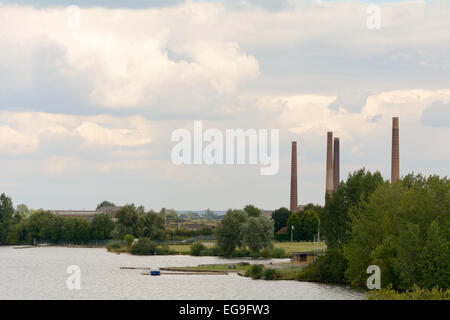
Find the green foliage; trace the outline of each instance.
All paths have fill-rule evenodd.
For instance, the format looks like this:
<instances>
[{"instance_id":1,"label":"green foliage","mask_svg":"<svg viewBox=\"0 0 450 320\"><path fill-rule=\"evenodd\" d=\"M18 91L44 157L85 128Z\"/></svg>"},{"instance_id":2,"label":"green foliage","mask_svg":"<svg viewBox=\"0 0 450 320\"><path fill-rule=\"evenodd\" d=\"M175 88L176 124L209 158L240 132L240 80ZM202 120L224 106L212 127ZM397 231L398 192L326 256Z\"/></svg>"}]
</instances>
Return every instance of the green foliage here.
<instances>
[{"instance_id":1,"label":"green foliage","mask_svg":"<svg viewBox=\"0 0 450 320\"><path fill-rule=\"evenodd\" d=\"M266 280L275 280L279 278L280 277L280 273L275 269L269 268L265 268L263 272L263 278Z\"/></svg>"},{"instance_id":2,"label":"green foliage","mask_svg":"<svg viewBox=\"0 0 450 320\"><path fill-rule=\"evenodd\" d=\"M241 227L241 231L243 239L243 244L247 246L251 252L257 252L264 248L272 248L273 232L273 221L262 216L258 217L250 217Z\"/></svg>"},{"instance_id":3,"label":"green foliage","mask_svg":"<svg viewBox=\"0 0 450 320\"><path fill-rule=\"evenodd\" d=\"M6 196L4 193L0 195L0 243L6 243L6 239L9 232L13 224L14 212L15 214L14 206L12 201L10 197Z\"/></svg>"},{"instance_id":4,"label":"green foliage","mask_svg":"<svg viewBox=\"0 0 450 320\"><path fill-rule=\"evenodd\" d=\"M450 300L450 289L444 290L435 287L430 290L420 288L416 286L413 287L412 290L408 290L403 292L399 292L392 289L392 286L388 286L387 288L379 290L373 290L366 293L368 300Z\"/></svg>"},{"instance_id":5,"label":"green foliage","mask_svg":"<svg viewBox=\"0 0 450 320\"><path fill-rule=\"evenodd\" d=\"M153 255L156 253L157 245L156 243L147 238L141 238L131 246L130 253L134 255Z\"/></svg>"},{"instance_id":6,"label":"green foliage","mask_svg":"<svg viewBox=\"0 0 450 320\"><path fill-rule=\"evenodd\" d=\"M139 227L138 236L149 238L152 240L166 240L167 236L165 229L164 222L164 218L161 214L150 211L150 212L140 215L138 219L138 223Z\"/></svg>"},{"instance_id":7,"label":"green foliage","mask_svg":"<svg viewBox=\"0 0 450 320\"><path fill-rule=\"evenodd\" d=\"M129 234L128 234L124 236L124 240L126 241L128 247L129 247L133 244L134 240L134 239L133 235Z\"/></svg>"},{"instance_id":8,"label":"green foliage","mask_svg":"<svg viewBox=\"0 0 450 320\"><path fill-rule=\"evenodd\" d=\"M112 232L114 228L114 223L111 218L108 214L99 214L95 215L91 223L91 225L92 239L99 240L104 240L111 239L112 235Z\"/></svg>"},{"instance_id":9,"label":"green foliage","mask_svg":"<svg viewBox=\"0 0 450 320\"><path fill-rule=\"evenodd\" d=\"M301 221L298 213L297 212L293 212L289 217L286 224L287 230L287 234L289 235L289 239L291 239L291 233L292 231L292 240L301 240ZM292 230L292 226L294 226L294 228L293 233Z\"/></svg>"},{"instance_id":10,"label":"green foliage","mask_svg":"<svg viewBox=\"0 0 450 320\"><path fill-rule=\"evenodd\" d=\"M116 205L113 203L108 201L104 201L102 202L99 204L98 204L96 209L98 210L99 209L105 207L113 207Z\"/></svg>"},{"instance_id":11,"label":"green foliage","mask_svg":"<svg viewBox=\"0 0 450 320\"><path fill-rule=\"evenodd\" d=\"M274 240L279 241L290 241L290 233L276 233L274 237Z\"/></svg>"},{"instance_id":12,"label":"green foliage","mask_svg":"<svg viewBox=\"0 0 450 320\"><path fill-rule=\"evenodd\" d=\"M247 212L248 216L251 217L257 217L261 216L261 210L252 205L248 204L250 205L248 205L244 207L244 211Z\"/></svg>"},{"instance_id":13,"label":"green foliage","mask_svg":"<svg viewBox=\"0 0 450 320\"><path fill-rule=\"evenodd\" d=\"M107 246L108 251L110 251L112 249L118 249L122 247L121 243L118 241L112 241L108 243Z\"/></svg>"},{"instance_id":14,"label":"green foliage","mask_svg":"<svg viewBox=\"0 0 450 320\"><path fill-rule=\"evenodd\" d=\"M248 217L247 212L240 210L234 210L230 209L217 226L216 229L217 246L221 253L226 256L232 256L237 247L241 247L243 243L243 236L241 230L241 226L247 221Z\"/></svg>"},{"instance_id":15,"label":"green foliage","mask_svg":"<svg viewBox=\"0 0 450 320\"><path fill-rule=\"evenodd\" d=\"M440 179L436 176L425 177L410 175L392 185L383 185L371 196L366 204L355 210L352 221L352 238L345 247L345 254L349 262L349 267L346 273L349 280L355 285L363 285L367 277L365 273L367 266L374 264L379 266L381 270L382 287L392 284L393 288L397 290L405 290L410 289L415 285L425 289L431 289L436 286L448 290L450 282L450 182L447 178Z\"/></svg>"},{"instance_id":16,"label":"green foliage","mask_svg":"<svg viewBox=\"0 0 450 320\"><path fill-rule=\"evenodd\" d=\"M302 280L326 283L346 283L345 272L347 266L347 262L344 256L342 249L330 249L326 251L325 255L317 257L312 264L306 267L298 276L298 280Z\"/></svg>"},{"instance_id":17,"label":"green foliage","mask_svg":"<svg viewBox=\"0 0 450 320\"><path fill-rule=\"evenodd\" d=\"M282 228L287 225L287 222L291 214L290 210L284 207L281 208L276 210L272 213L272 218L274 222L274 231L276 232L280 230Z\"/></svg>"},{"instance_id":18,"label":"green foliage","mask_svg":"<svg viewBox=\"0 0 450 320\"><path fill-rule=\"evenodd\" d=\"M261 265L253 264L246 272L245 276L250 277L254 279L260 279L263 275L263 271L264 267Z\"/></svg>"},{"instance_id":19,"label":"green foliage","mask_svg":"<svg viewBox=\"0 0 450 320\"><path fill-rule=\"evenodd\" d=\"M116 217L117 221L116 226L117 230L116 234L121 240L127 234L131 234L136 237L138 237L139 227L139 213L134 205L126 205L116 212Z\"/></svg>"},{"instance_id":20,"label":"green foliage","mask_svg":"<svg viewBox=\"0 0 450 320\"><path fill-rule=\"evenodd\" d=\"M315 211L311 209L307 209L309 210L306 210L301 213L300 222L300 240L307 240L305 241L313 240L315 235L317 234L318 228L319 218L319 214Z\"/></svg>"},{"instance_id":21,"label":"green foliage","mask_svg":"<svg viewBox=\"0 0 450 320\"><path fill-rule=\"evenodd\" d=\"M206 249L207 251L207 247L203 244L200 242L194 242L190 247L190 255L195 256L200 256L202 252L203 250L203 253Z\"/></svg>"},{"instance_id":22,"label":"green foliage","mask_svg":"<svg viewBox=\"0 0 450 320\"><path fill-rule=\"evenodd\" d=\"M330 199L327 194L325 207L321 216L321 232L325 235L327 247L332 248L342 248L345 243L351 238L351 212L361 207L368 199L371 194L381 185L386 184L379 172L371 173L370 171L366 172L365 169L361 169L349 175L348 179L345 183L341 183Z\"/></svg>"}]
</instances>

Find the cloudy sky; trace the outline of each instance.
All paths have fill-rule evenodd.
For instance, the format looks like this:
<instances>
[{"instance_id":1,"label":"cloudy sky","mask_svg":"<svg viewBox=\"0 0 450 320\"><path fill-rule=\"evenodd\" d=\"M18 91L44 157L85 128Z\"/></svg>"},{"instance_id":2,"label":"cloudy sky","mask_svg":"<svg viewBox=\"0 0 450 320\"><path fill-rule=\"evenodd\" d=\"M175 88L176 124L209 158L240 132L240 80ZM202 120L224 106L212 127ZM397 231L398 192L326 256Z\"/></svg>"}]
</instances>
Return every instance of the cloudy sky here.
<instances>
[{"instance_id":1,"label":"cloudy sky","mask_svg":"<svg viewBox=\"0 0 450 320\"><path fill-rule=\"evenodd\" d=\"M448 176L450 157L450 1L371 1L380 7L381 27L376 29L367 28L369 2L356 1L238 1L114 1L110 0L58 1L0 1L0 191L33 208L58 209L91 209L104 199L118 204L133 203L159 210L162 206L178 209L217 209L238 208L250 203L267 210L289 205L289 181L290 141L297 140L299 147L299 199L301 203L324 203L326 132L331 131L341 139L341 178L362 167L380 171L386 179L390 177L391 117L400 116L401 175L411 172ZM280 170L276 176L260 176L259 165L224 166L174 165L170 158L172 147L171 134L177 127L192 130L194 120L202 120L204 128L280 129ZM73 3L80 7L79 21L74 8Z\"/></svg>"}]
</instances>

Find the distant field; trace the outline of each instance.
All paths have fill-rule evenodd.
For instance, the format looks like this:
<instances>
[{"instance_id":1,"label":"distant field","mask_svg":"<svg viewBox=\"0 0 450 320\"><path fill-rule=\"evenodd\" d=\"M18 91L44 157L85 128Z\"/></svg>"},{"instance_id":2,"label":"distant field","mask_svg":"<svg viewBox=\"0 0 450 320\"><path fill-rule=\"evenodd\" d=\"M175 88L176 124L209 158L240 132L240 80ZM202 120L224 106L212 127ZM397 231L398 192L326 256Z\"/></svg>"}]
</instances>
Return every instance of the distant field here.
<instances>
[{"instance_id":1,"label":"distant field","mask_svg":"<svg viewBox=\"0 0 450 320\"><path fill-rule=\"evenodd\" d=\"M327 246L322 242L318 244L310 242L275 242L274 244L275 248L280 248L284 249L287 253L296 252L311 251L319 249L322 250ZM189 254L190 250L190 245L169 245L169 248L179 254ZM213 245L208 245L206 246L210 247ZM207 242L212 242L211 240Z\"/></svg>"},{"instance_id":2,"label":"distant field","mask_svg":"<svg viewBox=\"0 0 450 320\"><path fill-rule=\"evenodd\" d=\"M316 250L321 250L325 249L326 246L324 242L320 242L319 244L311 242L275 242L275 247L284 249L287 253L296 252L306 252Z\"/></svg>"}]
</instances>

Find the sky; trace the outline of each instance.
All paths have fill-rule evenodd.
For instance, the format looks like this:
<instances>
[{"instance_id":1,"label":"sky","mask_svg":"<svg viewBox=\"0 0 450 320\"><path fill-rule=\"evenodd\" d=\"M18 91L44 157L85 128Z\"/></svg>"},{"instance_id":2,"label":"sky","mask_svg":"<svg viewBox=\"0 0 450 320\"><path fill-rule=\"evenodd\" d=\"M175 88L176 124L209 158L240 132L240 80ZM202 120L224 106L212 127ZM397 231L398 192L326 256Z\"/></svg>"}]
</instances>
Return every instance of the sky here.
<instances>
[{"instance_id":1,"label":"sky","mask_svg":"<svg viewBox=\"0 0 450 320\"><path fill-rule=\"evenodd\" d=\"M411 173L448 175L450 157L450 1L239 1L117 1L113 0L67 1L4 1L0 3L0 191L12 197L16 204L23 203L32 208L57 209L91 209L104 199L120 205L133 203L157 210L162 207L189 210L241 208L250 203L267 210L289 205L291 140L298 141L299 202L323 204L325 191L326 133L330 131L340 138L341 180L362 166L390 178L392 116L400 117L400 175ZM171 139L172 132L181 128L193 131L194 121L202 121L204 129L278 129L280 136L280 169L276 175L260 175L260 165L175 165L170 156L175 143ZM374 17L373 4L379 9L379 29L367 25Z\"/></svg>"}]
</instances>

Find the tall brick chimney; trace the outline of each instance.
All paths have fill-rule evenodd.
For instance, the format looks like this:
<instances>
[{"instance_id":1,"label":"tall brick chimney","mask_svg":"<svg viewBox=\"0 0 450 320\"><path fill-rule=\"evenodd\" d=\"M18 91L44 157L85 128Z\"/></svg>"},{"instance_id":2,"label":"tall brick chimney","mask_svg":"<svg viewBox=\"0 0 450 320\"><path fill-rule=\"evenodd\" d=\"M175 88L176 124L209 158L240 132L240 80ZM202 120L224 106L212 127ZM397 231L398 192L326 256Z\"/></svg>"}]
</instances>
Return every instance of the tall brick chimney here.
<instances>
[{"instance_id":1,"label":"tall brick chimney","mask_svg":"<svg viewBox=\"0 0 450 320\"><path fill-rule=\"evenodd\" d=\"M339 184L340 180L340 142L339 137L335 137L334 140L334 149L333 168L333 189L336 190Z\"/></svg>"},{"instance_id":2,"label":"tall brick chimney","mask_svg":"<svg viewBox=\"0 0 450 320\"><path fill-rule=\"evenodd\" d=\"M393 117L392 120L393 120L392 125L392 152L391 173L391 182L392 184L396 182L400 177L399 160L399 118L397 117Z\"/></svg>"},{"instance_id":3,"label":"tall brick chimney","mask_svg":"<svg viewBox=\"0 0 450 320\"><path fill-rule=\"evenodd\" d=\"M327 143L326 174L326 193L330 196L332 195L333 189L333 148L332 150L333 144L333 136L332 132L328 132L327 135Z\"/></svg>"},{"instance_id":4,"label":"tall brick chimney","mask_svg":"<svg viewBox=\"0 0 450 320\"><path fill-rule=\"evenodd\" d=\"M298 200L297 179L297 142L293 140L292 144L291 163L291 180L290 201L290 210L294 212L297 211L298 205Z\"/></svg>"}]
</instances>

